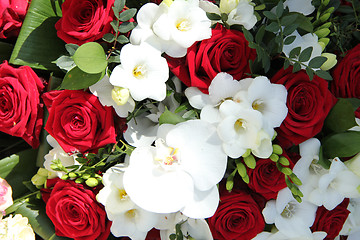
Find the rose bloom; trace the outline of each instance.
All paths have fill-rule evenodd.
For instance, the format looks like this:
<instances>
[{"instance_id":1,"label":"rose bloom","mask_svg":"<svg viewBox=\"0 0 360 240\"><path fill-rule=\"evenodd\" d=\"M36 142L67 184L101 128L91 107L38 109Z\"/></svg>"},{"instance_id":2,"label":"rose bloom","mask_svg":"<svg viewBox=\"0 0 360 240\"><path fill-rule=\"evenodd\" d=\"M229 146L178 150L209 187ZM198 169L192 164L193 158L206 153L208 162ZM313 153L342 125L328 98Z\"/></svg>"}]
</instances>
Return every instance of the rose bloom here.
<instances>
[{"instance_id":1,"label":"rose bloom","mask_svg":"<svg viewBox=\"0 0 360 240\"><path fill-rule=\"evenodd\" d=\"M187 86L197 87L205 93L208 93L208 88L211 82L216 75L221 72L226 72L234 77L232 78L239 80L247 76L245 73L250 73L249 60L254 60L256 56L256 51L248 47L248 43L243 34L236 30L229 30L218 24L212 31L212 37L196 43L191 46L187 51L187 55L182 58L172 58L168 57L168 63L171 71Z\"/></svg>"},{"instance_id":2,"label":"rose bloom","mask_svg":"<svg viewBox=\"0 0 360 240\"><path fill-rule=\"evenodd\" d=\"M1 217L1 212L5 212L5 210L13 204L12 193L12 189L5 179L0 178L0 215Z\"/></svg>"},{"instance_id":3,"label":"rose bloom","mask_svg":"<svg viewBox=\"0 0 360 240\"><path fill-rule=\"evenodd\" d=\"M345 98L360 98L360 44L359 44L351 50L347 52L346 56L338 63L333 72L333 80L331 83L331 91L336 97ZM356 112L356 116L360 119L360 108L358 108Z\"/></svg>"},{"instance_id":4,"label":"rose bloom","mask_svg":"<svg viewBox=\"0 0 360 240\"><path fill-rule=\"evenodd\" d=\"M257 159L256 165L255 169L248 169L248 173L250 181L248 185L250 189L263 196L267 200L276 199L277 195L279 191L287 186L285 182L284 174L279 171L277 167L275 162L269 159ZM288 157L286 158L291 162Z\"/></svg>"},{"instance_id":5,"label":"rose bloom","mask_svg":"<svg viewBox=\"0 0 360 240\"><path fill-rule=\"evenodd\" d=\"M69 180L68 182L60 179L55 179L57 180L48 181L48 188L54 187L51 189L46 189L42 192L44 197L43 198L46 203L46 213L54 225L56 235L59 236L68 237L77 240L105 240L109 236L111 223L107 220L105 211L103 207L96 199L96 193L86 188L82 185Z\"/></svg>"},{"instance_id":6,"label":"rose bloom","mask_svg":"<svg viewBox=\"0 0 360 240\"><path fill-rule=\"evenodd\" d=\"M287 116L279 128L277 128L278 138L284 148L292 147L292 144L297 145L313 137L321 131L325 120L330 110L336 102L336 99L328 89L328 82L318 76L314 76L312 82L304 70L292 74L292 67L285 69L287 70L282 69L278 72L275 75L271 80L272 83L283 84L286 88L288 92L287 101L288 112Z\"/></svg>"},{"instance_id":7,"label":"rose bloom","mask_svg":"<svg viewBox=\"0 0 360 240\"><path fill-rule=\"evenodd\" d=\"M249 194L243 190L236 189L229 193L227 190L221 191L220 202L218 208L213 216L207 220L214 239L221 240L239 239L244 240L249 240L255 237L259 233L263 231L265 224L262 214L262 208L258 205L258 201L256 200Z\"/></svg>"},{"instance_id":8,"label":"rose bloom","mask_svg":"<svg viewBox=\"0 0 360 240\"><path fill-rule=\"evenodd\" d=\"M317 209L316 216L315 220L311 229L313 232L318 231L324 231L328 234L324 240L332 240L337 236L338 236L350 212L347 208L347 207L349 203L349 199L347 197L343 202L338 205L337 207L330 211L326 209L326 208L322 206Z\"/></svg>"},{"instance_id":9,"label":"rose bloom","mask_svg":"<svg viewBox=\"0 0 360 240\"><path fill-rule=\"evenodd\" d=\"M46 124L45 129L48 133L56 139L65 152L84 152L97 149L107 144L114 143L116 142L116 137L113 117L114 115L112 107L105 107L101 105L98 99L95 95L83 91L73 90L63 90L61 91L54 91L48 92L43 95L44 102L49 111L49 117Z\"/></svg>"},{"instance_id":10,"label":"rose bloom","mask_svg":"<svg viewBox=\"0 0 360 240\"><path fill-rule=\"evenodd\" d=\"M18 68L11 67L6 61L0 65L0 131L4 132L13 136L21 137L30 145L34 148L39 147L39 135L41 130L43 117L43 104L40 103L40 93L44 88L43 82L40 79L30 67L26 66L22 66Z\"/></svg>"},{"instance_id":11,"label":"rose bloom","mask_svg":"<svg viewBox=\"0 0 360 240\"><path fill-rule=\"evenodd\" d=\"M0 38L5 39L15 37L17 37L20 31L21 26L26 14L28 6L30 1L28 0L1 0L0 3Z\"/></svg>"},{"instance_id":12,"label":"rose bloom","mask_svg":"<svg viewBox=\"0 0 360 240\"><path fill-rule=\"evenodd\" d=\"M66 0L62 5L62 17L55 25L58 37L67 43L71 43L81 45L87 42L95 41L102 38L105 34L110 32L112 27L111 27L110 23L114 18L114 14L112 9L115 0Z\"/></svg>"}]
</instances>

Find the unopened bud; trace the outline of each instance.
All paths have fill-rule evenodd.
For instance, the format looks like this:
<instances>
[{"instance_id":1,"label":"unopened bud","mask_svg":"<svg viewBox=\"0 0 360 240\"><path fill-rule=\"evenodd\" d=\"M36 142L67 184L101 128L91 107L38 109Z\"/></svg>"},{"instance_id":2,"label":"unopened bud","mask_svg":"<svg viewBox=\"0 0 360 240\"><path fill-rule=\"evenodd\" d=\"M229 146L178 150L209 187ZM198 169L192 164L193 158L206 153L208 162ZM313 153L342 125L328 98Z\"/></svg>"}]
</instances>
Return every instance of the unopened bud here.
<instances>
[{"instance_id":1,"label":"unopened bud","mask_svg":"<svg viewBox=\"0 0 360 240\"><path fill-rule=\"evenodd\" d=\"M77 178L75 181L75 183L79 183L80 184L84 182L85 180L81 178Z\"/></svg>"},{"instance_id":2,"label":"unopened bud","mask_svg":"<svg viewBox=\"0 0 360 240\"><path fill-rule=\"evenodd\" d=\"M244 164L240 162L236 164L239 175L242 177L246 176L247 174L246 168Z\"/></svg>"},{"instance_id":3,"label":"unopened bud","mask_svg":"<svg viewBox=\"0 0 360 240\"><path fill-rule=\"evenodd\" d=\"M256 166L256 161L253 155L248 155L250 156L244 157L244 161L247 167L251 168L249 169L254 169Z\"/></svg>"},{"instance_id":4,"label":"unopened bud","mask_svg":"<svg viewBox=\"0 0 360 240\"><path fill-rule=\"evenodd\" d=\"M279 160L279 163L283 165L284 166L289 166L290 165L289 160L285 157L281 156Z\"/></svg>"},{"instance_id":5,"label":"unopened bud","mask_svg":"<svg viewBox=\"0 0 360 240\"><path fill-rule=\"evenodd\" d=\"M119 87L115 86L111 92L112 98L115 102L116 104L120 106L126 104L128 100L130 97L130 93L128 89L126 88Z\"/></svg>"},{"instance_id":6,"label":"unopened bud","mask_svg":"<svg viewBox=\"0 0 360 240\"><path fill-rule=\"evenodd\" d=\"M322 53L321 57L322 56L327 58L327 59L320 68L325 71L326 71L334 67L337 63L336 55L331 53Z\"/></svg>"},{"instance_id":7,"label":"unopened bud","mask_svg":"<svg viewBox=\"0 0 360 240\"><path fill-rule=\"evenodd\" d=\"M279 160L279 156L276 154L271 154L269 158L271 158L269 159L275 162L277 162Z\"/></svg>"},{"instance_id":8,"label":"unopened bud","mask_svg":"<svg viewBox=\"0 0 360 240\"><path fill-rule=\"evenodd\" d=\"M251 149L247 149L247 150L242 156L243 158L248 157L251 153Z\"/></svg>"},{"instance_id":9,"label":"unopened bud","mask_svg":"<svg viewBox=\"0 0 360 240\"><path fill-rule=\"evenodd\" d=\"M284 152L283 151L280 145L275 144L271 147L273 147L273 153L279 155L280 155Z\"/></svg>"},{"instance_id":10,"label":"unopened bud","mask_svg":"<svg viewBox=\"0 0 360 240\"><path fill-rule=\"evenodd\" d=\"M35 175L31 178L31 182L35 185L44 185L44 184L46 181L47 180L46 177L42 176L38 174Z\"/></svg>"},{"instance_id":11,"label":"unopened bud","mask_svg":"<svg viewBox=\"0 0 360 240\"><path fill-rule=\"evenodd\" d=\"M99 181L95 178L88 178L85 182L87 186L92 187L96 187L99 183Z\"/></svg>"},{"instance_id":12,"label":"unopened bud","mask_svg":"<svg viewBox=\"0 0 360 240\"><path fill-rule=\"evenodd\" d=\"M320 16L320 21L322 22L326 22L330 17L331 13L326 13Z\"/></svg>"},{"instance_id":13,"label":"unopened bud","mask_svg":"<svg viewBox=\"0 0 360 240\"><path fill-rule=\"evenodd\" d=\"M315 30L315 34L320 38L326 37L330 32L331 31L327 28L322 28L324 29L320 29L316 31Z\"/></svg>"},{"instance_id":14,"label":"unopened bud","mask_svg":"<svg viewBox=\"0 0 360 240\"><path fill-rule=\"evenodd\" d=\"M71 172L67 175L71 178L72 178L72 179L77 177L77 174L73 172Z\"/></svg>"},{"instance_id":15,"label":"unopened bud","mask_svg":"<svg viewBox=\"0 0 360 240\"><path fill-rule=\"evenodd\" d=\"M41 176L46 177L48 176L48 170L47 170L44 168L39 168L37 172L37 174Z\"/></svg>"}]
</instances>

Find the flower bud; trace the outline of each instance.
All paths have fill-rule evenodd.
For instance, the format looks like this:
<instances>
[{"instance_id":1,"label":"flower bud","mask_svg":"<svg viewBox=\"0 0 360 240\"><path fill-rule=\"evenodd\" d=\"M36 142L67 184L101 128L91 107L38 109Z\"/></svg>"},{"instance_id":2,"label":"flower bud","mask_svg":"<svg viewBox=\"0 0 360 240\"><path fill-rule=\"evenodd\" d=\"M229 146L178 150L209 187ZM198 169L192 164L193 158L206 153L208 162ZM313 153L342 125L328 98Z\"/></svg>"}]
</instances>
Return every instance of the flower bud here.
<instances>
[{"instance_id":1,"label":"flower bud","mask_svg":"<svg viewBox=\"0 0 360 240\"><path fill-rule=\"evenodd\" d=\"M327 28L322 28L324 29L320 29L316 31L315 30L315 34L320 38L326 37L330 32L331 31Z\"/></svg>"},{"instance_id":2,"label":"flower bud","mask_svg":"<svg viewBox=\"0 0 360 240\"><path fill-rule=\"evenodd\" d=\"M85 182L87 186L92 187L96 187L99 183L99 181L95 178L88 178Z\"/></svg>"},{"instance_id":3,"label":"flower bud","mask_svg":"<svg viewBox=\"0 0 360 240\"><path fill-rule=\"evenodd\" d=\"M170 6L173 2L173 0L164 0L161 2L165 4L169 7L170 7Z\"/></svg>"},{"instance_id":4,"label":"flower bud","mask_svg":"<svg viewBox=\"0 0 360 240\"><path fill-rule=\"evenodd\" d=\"M256 161L253 155L249 155L249 156L244 158L244 161L247 167L251 168L249 169L254 169L256 166Z\"/></svg>"},{"instance_id":5,"label":"flower bud","mask_svg":"<svg viewBox=\"0 0 360 240\"><path fill-rule=\"evenodd\" d=\"M76 178L77 176L77 174L73 172L71 172L67 175L71 178Z\"/></svg>"},{"instance_id":6,"label":"flower bud","mask_svg":"<svg viewBox=\"0 0 360 240\"><path fill-rule=\"evenodd\" d=\"M239 3L239 0L220 0L220 11L223 13L229 13L234 9L236 8Z\"/></svg>"},{"instance_id":7,"label":"flower bud","mask_svg":"<svg viewBox=\"0 0 360 240\"><path fill-rule=\"evenodd\" d=\"M273 147L273 153L279 155L281 155L283 152L282 148L280 148L282 147L276 144L274 144Z\"/></svg>"},{"instance_id":8,"label":"flower bud","mask_svg":"<svg viewBox=\"0 0 360 240\"><path fill-rule=\"evenodd\" d=\"M330 17L331 13L326 13L320 16L320 21L323 22L327 21Z\"/></svg>"},{"instance_id":9,"label":"flower bud","mask_svg":"<svg viewBox=\"0 0 360 240\"><path fill-rule=\"evenodd\" d=\"M360 166L360 153L359 153L356 155L351 159L345 162L345 164L348 168L350 170L357 175L360 176L360 170L359 172Z\"/></svg>"},{"instance_id":10,"label":"flower bud","mask_svg":"<svg viewBox=\"0 0 360 240\"><path fill-rule=\"evenodd\" d=\"M35 174L31 179L31 181L34 185L39 186L44 185L47 179L47 178L38 174Z\"/></svg>"},{"instance_id":11,"label":"flower bud","mask_svg":"<svg viewBox=\"0 0 360 240\"><path fill-rule=\"evenodd\" d=\"M41 176L46 177L48 176L48 170L47 170L44 168L39 168L37 172L37 174Z\"/></svg>"},{"instance_id":12,"label":"flower bud","mask_svg":"<svg viewBox=\"0 0 360 240\"><path fill-rule=\"evenodd\" d=\"M321 57L322 56L327 58L327 59L320 68L325 71L326 71L334 67L337 63L336 55L331 53L322 53Z\"/></svg>"},{"instance_id":13,"label":"flower bud","mask_svg":"<svg viewBox=\"0 0 360 240\"><path fill-rule=\"evenodd\" d=\"M115 102L116 104L120 106L126 104L130 96L130 94L129 89L115 86L112 91L111 94L112 94L112 98Z\"/></svg>"}]
</instances>

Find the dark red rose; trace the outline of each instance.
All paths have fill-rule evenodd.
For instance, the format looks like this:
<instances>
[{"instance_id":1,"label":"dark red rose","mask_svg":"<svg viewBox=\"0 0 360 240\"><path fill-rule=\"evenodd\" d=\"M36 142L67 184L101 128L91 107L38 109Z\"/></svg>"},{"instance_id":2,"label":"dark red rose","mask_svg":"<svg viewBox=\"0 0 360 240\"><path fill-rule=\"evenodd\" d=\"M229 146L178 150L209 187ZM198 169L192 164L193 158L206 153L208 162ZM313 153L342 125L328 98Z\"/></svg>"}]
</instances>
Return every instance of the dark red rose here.
<instances>
[{"instance_id":1,"label":"dark red rose","mask_svg":"<svg viewBox=\"0 0 360 240\"><path fill-rule=\"evenodd\" d=\"M182 58L172 58L168 57L168 63L171 71L187 86L197 87L202 91L206 93L208 92L208 87L215 76L221 72L226 72L232 75L235 79L239 80L246 77L245 73L250 73L249 64L249 59L254 60L256 56L256 52L252 49L248 47L248 43L243 34L236 30L229 30L218 24L212 31L212 37L196 43L191 46L187 51L187 55Z\"/></svg>"},{"instance_id":2,"label":"dark red rose","mask_svg":"<svg viewBox=\"0 0 360 240\"><path fill-rule=\"evenodd\" d=\"M360 98L360 44L359 44L351 50L347 52L346 56L338 63L333 72L333 80L331 83L331 90L333 94L337 97L344 98ZM356 116L360 119L360 108L358 108L356 112Z\"/></svg>"},{"instance_id":3,"label":"dark red rose","mask_svg":"<svg viewBox=\"0 0 360 240\"><path fill-rule=\"evenodd\" d=\"M0 3L0 38L6 39L8 38L17 37L20 31L21 26L26 14L28 6L30 1L28 0L1 0Z\"/></svg>"},{"instance_id":4,"label":"dark red rose","mask_svg":"<svg viewBox=\"0 0 360 240\"><path fill-rule=\"evenodd\" d=\"M258 233L262 232L265 226L265 223L261 212L262 210L252 196L245 191L237 190L230 192L223 191L220 197L220 203L214 215L207 220L214 239L221 240L239 239L244 240L249 240L255 237Z\"/></svg>"},{"instance_id":5,"label":"dark red rose","mask_svg":"<svg viewBox=\"0 0 360 240\"><path fill-rule=\"evenodd\" d=\"M77 240L105 240L109 236L111 223L107 220L105 211L102 205L97 202L95 193L88 189L84 188L84 186L71 181L66 181L59 179L56 182L46 203L46 213L54 225L56 235L67 237Z\"/></svg>"},{"instance_id":6,"label":"dark red rose","mask_svg":"<svg viewBox=\"0 0 360 240\"><path fill-rule=\"evenodd\" d=\"M286 187L285 179L284 174L279 171L277 167L275 162L269 159L258 159L256 163L255 169L248 169L248 173L250 181L248 185L250 189L263 196L267 200L276 199L278 192L282 189ZM287 158L290 162L289 158Z\"/></svg>"},{"instance_id":7,"label":"dark red rose","mask_svg":"<svg viewBox=\"0 0 360 240\"><path fill-rule=\"evenodd\" d=\"M40 93L44 88L43 82L40 79L30 67L24 66L17 68L12 67L6 61L0 65L0 131L1 131L14 136L21 137L34 148L39 147L39 135L41 130L43 118L43 105L40 101Z\"/></svg>"},{"instance_id":8,"label":"dark red rose","mask_svg":"<svg viewBox=\"0 0 360 240\"><path fill-rule=\"evenodd\" d=\"M336 99L328 89L328 82L325 80L315 75L312 82L304 70L292 74L292 67L290 67L285 70L281 69L271 80L272 83L283 84L286 88L288 92L287 101L288 112L287 116L279 128L276 129L281 145L286 148L290 147L293 144L297 145L314 136L320 132L323 126L325 118L326 118L330 110L336 102Z\"/></svg>"},{"instance_id":9,"label":"dark red rose","mask_svg":"<svg viewBox=\"0 0 360 240\"><path fill-rule=\"evenodd\" d=\"M54 91L48 92L43 95L44 102L49 111L49 117L46 124L45 129L49 134L53 136L64 150L69 153L79 151L83 153L87 151L93 150L108 144L116 142L116 137L114 125L113 110L112 108L102 106L98 99L95 95L83 91L71 90L64 90L60 91Z\"/></svg>"},{"instance_id":10,"label":"dark red rose","mask_svg":"<svg viewBox=\"0 0 360 240\"><path fill-rule=\"evenodd\" d=\"M80 45L87 42L95 41L102 38L105 34L110 32L112 27L111 27L110 23L114 18L114 14L112 8L115 0L66 0L62 5L62 17L55 25L58 37L67 43L71 43Z\"/></svg>"},{"instance_id":11,"label":"dark red rose","mask_svg":"<svg viewBox=\"0 0 360 240\"><path fill-rule=\"evenodd\" d=\"M347 208L349 203L349 199L345 198L344 201L331 211L328 210L322 206L317 209L316 216L314 223L311 229L313 232L318 231L324 231L328 234L324 240L332 240L337 236L338 236L350 212Z\"/></svg>"}]
</instances>

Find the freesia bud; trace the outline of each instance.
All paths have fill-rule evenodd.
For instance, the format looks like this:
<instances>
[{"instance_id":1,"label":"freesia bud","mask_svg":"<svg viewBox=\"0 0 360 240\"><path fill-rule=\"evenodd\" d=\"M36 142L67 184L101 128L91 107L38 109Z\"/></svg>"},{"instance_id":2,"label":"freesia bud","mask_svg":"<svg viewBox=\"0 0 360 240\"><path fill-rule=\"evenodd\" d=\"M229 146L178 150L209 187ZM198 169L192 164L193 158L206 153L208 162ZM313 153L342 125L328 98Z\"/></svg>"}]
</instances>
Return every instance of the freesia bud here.
<instances>
[{"instance_id":1,"label":"freesia bud","mask_svg":"<svg viewBox=\"0 0 360 240\"><path fill-rule=\"evenodd\" d=\"M45 176L42 176L38 174L34 175L31 179L31 181L34 185L39 186L44 185L47 179Z\"/></svg>"},{"instance_id":2,"label":"freesia bud","mask_svg":"<svg viewBox=\"0 0 360 240\"><path fill-rule=\"evenodd\" d=\"M234 9L236 8L239 2L239 0L221 0L220 3L220 11L223 13L229 13Z\"/></svg>"},{"instance_id":3,"label":"freesia bud","mask_svg":"<svg viewBox=\"0 0 360 240\"><path fill-rule=\"evenodd\" d=\"M113 100L120 106L126 104L130 96L130 94L129 89L115 86L113 90L111 91L112 97Z\"/></svg>"},{"instance_id":4,"label":"freesia bud","mask_svg":"<svg viewBox=\"0 0 360 240\"><path fill-rule=\"evenodd\" d=\"M324 29L320 29L316 31L315 30L315 34L320 38L326 37L330 32L331 31L327 28L322 28Z\"/></svg>"},{"instance_id":5,"label":"freesia bud","mask_svg":"<svg viewBox=\"0 0 360 240\"><path fill-rule=\"evenodd\" d=\"M336 55L331 53L322 53L322 56L327 58L326 62L324 62L322 66L320 68L325 71L326 71L334 67L337 63Z\"/></svg>"},{"instance_id":6,"label":"freesia bud","mask_svg":"<svg viewBox=\"0 0 360 240\"><path fill-rule=\"evenodd\" d=\"M360 176L360 153L359 153L356 155L351 159L345 162L345 164L348 168L350 170L356 174L356 175Z\"/></svg>"}]
</instances>

